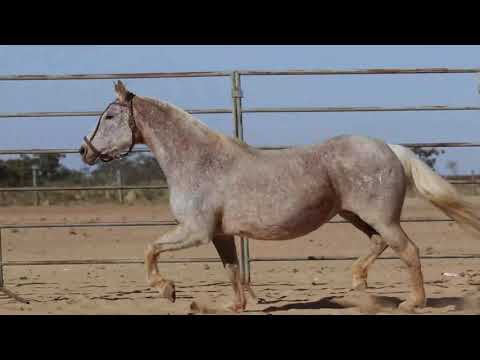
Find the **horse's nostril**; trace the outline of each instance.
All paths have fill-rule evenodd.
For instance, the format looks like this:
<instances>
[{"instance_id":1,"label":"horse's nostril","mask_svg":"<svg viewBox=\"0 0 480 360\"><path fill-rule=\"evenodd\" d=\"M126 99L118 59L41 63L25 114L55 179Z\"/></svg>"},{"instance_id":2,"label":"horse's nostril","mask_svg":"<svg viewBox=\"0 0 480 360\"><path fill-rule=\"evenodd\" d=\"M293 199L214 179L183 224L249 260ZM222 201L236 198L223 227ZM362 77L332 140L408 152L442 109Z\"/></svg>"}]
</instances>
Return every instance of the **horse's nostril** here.
<instances>
[{"instance_id":1,"label":"horse's nostril","mask_svg":"<svg viewBox=\"0 0 480 360\"><path fill-rule=\"evenodd\" d=\"M84 146L82 145L79 149L79 151L80 155L84 155L86 150Z\"/></svg>"}]
</instances>

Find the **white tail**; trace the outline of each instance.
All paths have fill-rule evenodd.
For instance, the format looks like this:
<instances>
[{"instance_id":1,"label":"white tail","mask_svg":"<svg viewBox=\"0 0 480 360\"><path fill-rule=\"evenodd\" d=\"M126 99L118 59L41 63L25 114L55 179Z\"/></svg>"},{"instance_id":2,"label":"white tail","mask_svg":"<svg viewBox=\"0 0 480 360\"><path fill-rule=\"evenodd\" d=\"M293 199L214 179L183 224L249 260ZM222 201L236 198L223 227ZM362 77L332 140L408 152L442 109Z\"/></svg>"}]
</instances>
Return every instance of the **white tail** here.
<instances>
[{"instance_id":1,"label":"white tail","mask_svg":"<svg viewBox=\"0 0 480 360\"><path fill-rule=\"evenodd\" d=\"M474 207L464 199L450 183L437 174L426 164L421 160L410 150L405 147L399 145L387 144L397 156L403 165L405 173L409 181L409 185L414 188L417 192L454 220L465 229L476 236L480 236L480 219L475 213Z\"/></svg>"}]
</instances>

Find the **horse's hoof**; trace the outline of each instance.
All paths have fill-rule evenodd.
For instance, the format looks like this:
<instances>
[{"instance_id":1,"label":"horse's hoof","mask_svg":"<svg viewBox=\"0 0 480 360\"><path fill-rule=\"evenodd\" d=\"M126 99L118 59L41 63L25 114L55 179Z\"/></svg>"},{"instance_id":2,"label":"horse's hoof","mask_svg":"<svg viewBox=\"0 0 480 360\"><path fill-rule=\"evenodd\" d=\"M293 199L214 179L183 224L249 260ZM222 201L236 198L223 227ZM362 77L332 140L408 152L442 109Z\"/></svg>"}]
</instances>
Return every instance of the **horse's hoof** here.
<instances>
[{"instance_id":1,"label":"horse's hoof","mask_svg":"<svg viewBox=\"0 0 480 360\"><path fill-rule=\"evenodd\" d=\"M250 296L254 302L258 304L260 301L260 300L254 292L249 285L245 285L247 286L244 286L244 291L247 291Z\"/></svg>"},{"instance_id":2,"label":"horse's hoof","mask_svg":"<svg viewBox=\"0 0 480 360\"><path fill-rule=\"evenodd\" d=\"M368 287L367 282L364 280L360 280L358 281L354 281L352 285L352 289L354 290L361 291L366 290Z\"/></svg>"},{"instance_id":3,"label":"horse's hoof","mask_svg":"<svg viewBox=\"0 0 480 360\"><path fill-rule=\"evenodd\" d=\"M399 304L398 309L404 312L411 313L413 313L415 308L414 304L407 300L408 301L403 301L403 302Z\"/></svg>"},{"instance_id":4,"label":"horse's hoof","mask_svg":"<svg viewBox=\"0 0 480 360\"><path fill-rule=\"evenodd\" d=\"M406 300L399 304L398 309L399 307L399 310L410 313L414 313L416 309L419 309L424 307L425 305L425 301L418 301Z\"/></svg>"},{"instance_id":5,"label":"horse's hoof","mask_svg":"<svg viewBox=\"0 0 480 360\"><path fill-rule=\"evenodd\" d=\"M168 281L168 279L163 286L163 288L161 291L161 296L168 299L170 302L174 303L176 300L176 294L175 285L172 281Z\"/></svg>"},{"instance_id":6,"label":"horse's hoof","mask_svg":"<svg viewBox=\"0 0 480 360\"><path fill-rule=\"evenodd\" d=\"M246 307L246 304L234 303L230 303L232 304L225 305L225 309L228 311L236 313L240 313L244 311Z\"/></svg>"},{"instance_id":7,"label":"horse's hoof","mask_svg":"<svg viewBox=\"0 0 480 360\"><path fill-rule=\"evenodd\" d=\"M197 302L193 301L192 302L190 305L190 310L192 314L201 312L201 308Z\"/></svg>"}]
</instances>

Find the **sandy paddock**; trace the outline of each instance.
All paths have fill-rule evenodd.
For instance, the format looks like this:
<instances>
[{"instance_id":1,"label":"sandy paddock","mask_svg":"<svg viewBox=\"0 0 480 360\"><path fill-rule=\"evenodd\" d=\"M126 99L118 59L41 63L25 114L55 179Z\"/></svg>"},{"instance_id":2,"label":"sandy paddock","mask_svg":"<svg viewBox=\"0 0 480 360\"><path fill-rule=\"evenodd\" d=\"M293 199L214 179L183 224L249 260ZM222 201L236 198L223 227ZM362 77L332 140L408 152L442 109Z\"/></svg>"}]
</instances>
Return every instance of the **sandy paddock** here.
<instances>
[{"instance_id":1,"label":"sandy paddock","mask_svg":"<svg viewBox=\"0 0 480 360\"><path fill-rule=\"evenodd\" d=\"M215 307L228 301L233 293L220 263L191 263L187 264L160 264L161 272L177 283L177 301L173 304L158 297L156 292L147 286L143 264L111 265L65 265L9 266L4 269L7 288L30 300L30 304L21 304L0 294L0 314L189 314L192 301ZM248 302L246 314L400 314L396 307L407 295L407 274L400 260L377 260L370 270L369 287L366 293L350 291L352 261L256 262L252 264L253 288L261 299L260 303ZM115 258L142 258L146 246L169 227L110 228L3 229L3 255L5 260L41 260ZM480 259L422 259L428 302L421 314L480 314ZM1 222L9 224L34 223L107 222L165 220L172 219L167 205L94 205L86 207L0 207ZM327 224L313 233L297 240L278 242L251 241L251 257L324 256L360 256L368 251L368 239L349 224ZM474 239L460 230L456 224L445 222L404 224L407 234L418 244L422 255L457 255L480 254L480 239ZM419 218L431 217L444 218L443 214L429 204L417 199L408 199L402 217ZM212 244L164 255L164 258L197 257L218 257ZM445 272L458 274L458 276L444 276ZM390 248L384 255L393 256Z\"/></svg>"}]
</instances>

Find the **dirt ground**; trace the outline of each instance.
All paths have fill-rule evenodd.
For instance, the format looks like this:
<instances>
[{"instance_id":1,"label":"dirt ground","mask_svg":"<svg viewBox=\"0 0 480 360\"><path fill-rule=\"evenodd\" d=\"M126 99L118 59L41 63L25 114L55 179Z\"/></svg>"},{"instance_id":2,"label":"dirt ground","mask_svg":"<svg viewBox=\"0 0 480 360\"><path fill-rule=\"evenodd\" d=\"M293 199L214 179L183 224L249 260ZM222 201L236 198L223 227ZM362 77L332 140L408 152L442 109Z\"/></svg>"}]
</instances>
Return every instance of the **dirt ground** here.
<instances>
[{"instance_id":1,"label":"dirt ground","mask_svg":"<svg viewBox=\"0 0 480 360\"><path fill-rule=\"evenodd\" d=\"M62 265L8 266L4 268L6 288L29 300L30 304L22 304L0 294L0 314L189 314L192 301L218 308L230 300L232 290L220 263L197 263L175 264L160 264L161 273L177 283L177 301L173 304L158 297L156 292L147 286L143 264L111 265ZM406 269L399 259L377 261L371 268L369 276L369 288L365 293L350 290L352 260L276 262L252 262L252 286L260 299L259 304L249 300L245 314L402 314L396 307L408 294ZM141 258L147 245L170 227L153 227L12 229L3 229L2 234L3 259L7 261L22 260L41 260ZM427 306L417 314L480 314L480 259L422 259L427 295ZM43 223L148 221L172 219L167 205L97 205L88 207L0 207L0 222L4 224ZM369 244L366 237L349 224L326 224L316 231L299 239L279 242L250 241L251 257L322 256L359 256L367 253ZM452 222L419 223L403 223L407 233L419 247L422 255L465 255L480 254L480 239L474 239ZM446 217L429 204L417 199L407 199L403 214L404 218ZM165 255L162 258L199 257L218 257L212 244ZM394 256L389 248L383 256ZM447 276L442 273L453 273L459 276ZM474 201L480 205L480 197Z\"/></svg>"}]
</instances>

